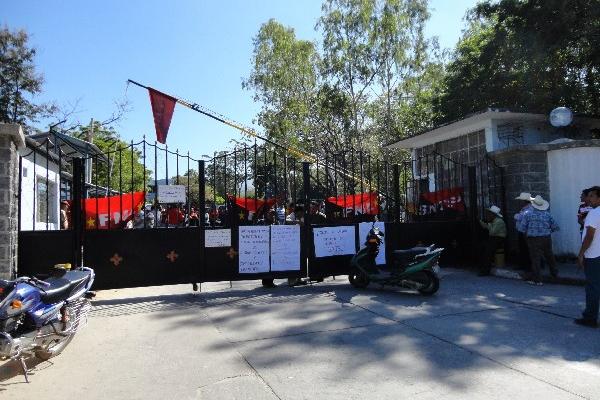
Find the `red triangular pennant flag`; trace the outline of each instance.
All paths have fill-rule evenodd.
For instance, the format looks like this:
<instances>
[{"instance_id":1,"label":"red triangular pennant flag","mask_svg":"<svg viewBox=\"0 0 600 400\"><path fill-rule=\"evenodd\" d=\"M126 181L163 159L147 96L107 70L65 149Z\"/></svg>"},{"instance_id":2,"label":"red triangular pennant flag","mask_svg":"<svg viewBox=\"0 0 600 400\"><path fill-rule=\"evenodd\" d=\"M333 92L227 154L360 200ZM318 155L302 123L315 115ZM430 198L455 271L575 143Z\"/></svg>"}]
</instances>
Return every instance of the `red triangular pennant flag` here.
<instances>
[{"instance_id":1,"label":"red triangular pennant flag","mask_svg":"<svg viewBox=\"0 0 600 400\"><path fill-rule=\"evenodd\" d=\"M163 93L151 88L148 88L150 97L156 132L158 142L165 144L176 102L176 99Z\"/></svg>"}]
</instances>

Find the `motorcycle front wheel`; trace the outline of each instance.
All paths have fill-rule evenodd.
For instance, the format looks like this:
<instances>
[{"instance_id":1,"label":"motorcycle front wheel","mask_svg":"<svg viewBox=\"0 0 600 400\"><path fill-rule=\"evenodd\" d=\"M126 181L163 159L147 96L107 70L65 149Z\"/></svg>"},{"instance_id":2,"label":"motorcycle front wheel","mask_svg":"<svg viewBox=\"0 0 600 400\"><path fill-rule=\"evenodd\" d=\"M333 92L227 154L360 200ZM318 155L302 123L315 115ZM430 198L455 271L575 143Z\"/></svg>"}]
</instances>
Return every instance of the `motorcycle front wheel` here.
<instances>
[{"instance_id":1,"label":"motorcycle front wheel","mask_svg":"<svg viewBox=\"0 0 600 400\"><path fill-rule=\"evenodd\" d=\"M353 267L348 276L349 281L353 287L360 289L366 288L369 284L369 277L364 272L357 268Z\"/></svg>"},{"instance_id":2,"label":"motorcycle front wheel","mask_svg":"<svg viewBox=\"0 0 600 400\"><path fill-rule=\"evenodd\" d=\"M426 285L418 290L422 295L430 296L434 294L438 291L440 282L438 277L433 271L427 270L422 271L426 277L420 283Z\"/></svg>"}]
</instances>

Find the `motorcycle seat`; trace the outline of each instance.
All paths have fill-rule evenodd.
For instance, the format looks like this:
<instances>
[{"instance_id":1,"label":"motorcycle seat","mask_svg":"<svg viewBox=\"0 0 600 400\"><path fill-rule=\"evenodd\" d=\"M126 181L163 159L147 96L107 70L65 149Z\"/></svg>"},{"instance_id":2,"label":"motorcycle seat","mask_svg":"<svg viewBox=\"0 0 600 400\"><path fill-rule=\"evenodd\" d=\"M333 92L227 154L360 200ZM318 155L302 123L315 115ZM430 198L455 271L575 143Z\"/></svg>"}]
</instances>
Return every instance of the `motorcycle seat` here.
<instances>
[{"instance_id":1,"label":"motorcycle seat","mask_svg":"<svg viewBox=\"0 0 600 400\"><path fill-rule=\"evenodd\" d=\"M65 299L69 296L71 289L71 281L67 279L61 278L49 278L45 281L50 284L50 286L42 288L41 295L41 299L43 303L49 304L58 302Z\"/></svg>"},{"instance_id":2,"label":"motorcycle seat","mask_svg":"<svg viewBox=\"0 0 600 400\"><path fill-rule=\"evenodd\" d=\"M90 273L86 271L69 271L60 277L47 278L46 281L51 286L42 288L41 299L46 304L56 303L67 299L75 289L79 287L89 279Z\"/></svg>"}]
</instances>

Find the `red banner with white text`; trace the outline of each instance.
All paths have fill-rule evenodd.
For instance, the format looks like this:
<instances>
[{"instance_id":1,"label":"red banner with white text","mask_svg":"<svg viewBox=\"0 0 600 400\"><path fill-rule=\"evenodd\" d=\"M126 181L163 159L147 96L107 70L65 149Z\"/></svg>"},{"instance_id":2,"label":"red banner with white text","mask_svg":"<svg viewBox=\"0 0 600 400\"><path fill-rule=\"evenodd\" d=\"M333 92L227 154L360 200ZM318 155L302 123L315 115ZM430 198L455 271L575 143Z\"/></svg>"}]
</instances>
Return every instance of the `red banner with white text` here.
<instances>
[{"instance_id":1,"label":"red banner with white text","mask_svg":"<svg viewBox=\"0 0 600 400\"><path fill-rule=\"evenodd\" d=\"M422 193L420 196L420 214L425 215L438 213L445 210L449 210L461 213L465 211L464 194L464 189L461 187L457 187L435 191L436 192Z\"/></svg>"},{"instance_id":2,"label":"red banner with white text","mask_svg":"<svg viewBox=\"0 0 600 400\"><path fill-rule=\"evenodd\" d=\"M347 210L349 209L353 209L355 214L375 215L379 214L379 207L377 193L373 192L369 193L364 193L345 195L327 198L327 202L343 208Z\"/></svg>"},{"instance_id":3,"label":"red banner with white text","mask_svg":"<svg viewBox=\"0 0 600 400\"><path fill-rule=\"evenodd\" d=\"M129 220L133 218L134 213L140 211L144 204L145 196L144 192L135 192L115 196L96 198L90 198L83 201L86 229L120 229L124 227Z\"/></svg>"}]
</instances>

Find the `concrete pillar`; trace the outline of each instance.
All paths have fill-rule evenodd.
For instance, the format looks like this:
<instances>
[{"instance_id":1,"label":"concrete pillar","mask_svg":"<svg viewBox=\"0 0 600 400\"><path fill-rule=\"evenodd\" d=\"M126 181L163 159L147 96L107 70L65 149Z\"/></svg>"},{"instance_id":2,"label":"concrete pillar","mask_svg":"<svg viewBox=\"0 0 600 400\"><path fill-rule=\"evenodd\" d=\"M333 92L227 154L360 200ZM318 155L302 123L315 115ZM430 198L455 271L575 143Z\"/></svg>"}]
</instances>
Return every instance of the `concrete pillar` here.
<instances>
[{"instance_id":1,"label":"concrete pillar","mask_svg":"<svg viewBox=\"0 0 600 400\"><path fill-rule=\"evenodd\" d=\"M19 178L20 173L19 168L19 155L18 151L25 148L25 138L21 126L17 124L6 124L0 123L0 279L9 279L15 276L17 270L18 236Z\"/></svg>"}]
</instances>

